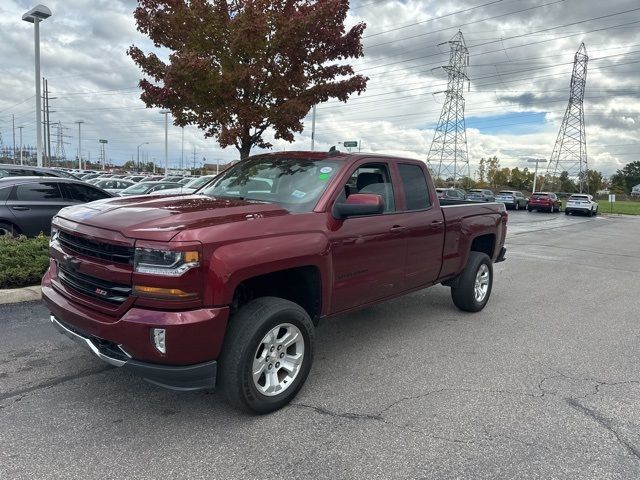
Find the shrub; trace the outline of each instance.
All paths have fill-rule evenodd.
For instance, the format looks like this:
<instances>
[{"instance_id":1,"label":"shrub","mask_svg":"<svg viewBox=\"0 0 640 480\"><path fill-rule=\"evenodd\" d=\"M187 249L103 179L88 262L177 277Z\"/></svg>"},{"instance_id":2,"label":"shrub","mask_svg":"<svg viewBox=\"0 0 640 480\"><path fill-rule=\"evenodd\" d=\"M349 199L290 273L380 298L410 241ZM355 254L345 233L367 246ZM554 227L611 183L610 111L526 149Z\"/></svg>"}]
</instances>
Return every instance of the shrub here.
<instances>
[{"instance_id":1,"label":"shrub","mask_svg":"<svg viewBox=\"0 0 640 480\"><path fill-rule=\"evenodd\" d=\"M9 235L0 236L0 288L16 288L39 284L41 279L49 264L49 237L42 235L32 238L21 236L15 238Z\"/></svg>"}]
</instances>

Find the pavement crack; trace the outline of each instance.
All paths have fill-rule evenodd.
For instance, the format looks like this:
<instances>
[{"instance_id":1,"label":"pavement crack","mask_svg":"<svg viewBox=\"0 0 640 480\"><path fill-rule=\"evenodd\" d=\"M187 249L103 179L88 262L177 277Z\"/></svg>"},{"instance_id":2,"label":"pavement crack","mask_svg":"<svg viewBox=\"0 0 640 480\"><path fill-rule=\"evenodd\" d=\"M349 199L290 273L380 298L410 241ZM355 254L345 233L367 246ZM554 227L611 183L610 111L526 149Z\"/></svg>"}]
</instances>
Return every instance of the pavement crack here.
<instances>
[{"instance_id":1,"label":"pavement crack","mask_svg":"<svg viewBox=\"0 0 640 480\"><path fill-rule=\"evenodd\" d=\"M81 372L76 374L53 378L53 379L43 382L33 386L0 394L0 401L15 397L24 398L25 395L38 390L49 388L59 385L66 382L93 375L99 374L112 369L114 367L108 366L102 368Z\"/></svg>"},{"instance_id":2,"label":"pavement crack","mask_svg":"<svg viewBox=\"0 0 640 480\"><path fill-rule=\"evenodd\" d=\"M640 451L631 443L623 438L619 432L614 428L610 420L609 420L596 411L583 405L576 400L568 397L565 402L574 409L588 416L598 423L601 426L614 435L618 442L627 450L629 454L633 456L640 461Z\"/></svg>"},{"instance_id":3,"label":"pavement crack","mask_svg":"<svg viewBox=\"0 0 640 480\"><path fill-rule=\"evenodd\" d=\"M350 412L338 413L327 409L322 407L310 405L300 403L290 404L295 407L311 409L323 415L329 416L337 418L343 418L355 420L361 419L365 420L384 421L383 417L378 414L362 414Z\"/></svg>"}]
</instances>

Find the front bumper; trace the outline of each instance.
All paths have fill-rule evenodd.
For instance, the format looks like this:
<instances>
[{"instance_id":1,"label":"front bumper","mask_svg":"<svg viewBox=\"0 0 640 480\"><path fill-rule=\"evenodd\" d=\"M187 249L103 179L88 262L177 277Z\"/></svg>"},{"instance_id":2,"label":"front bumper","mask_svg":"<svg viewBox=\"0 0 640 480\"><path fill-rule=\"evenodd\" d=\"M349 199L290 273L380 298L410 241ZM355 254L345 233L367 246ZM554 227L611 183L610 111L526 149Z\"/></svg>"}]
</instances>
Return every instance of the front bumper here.
<instances>
[{"instance_id":1,"label":"front bumper","mask_svg":"<svg viewBox=\"0 0 640 480\"><path fill-rule=\"evenodd\" d=\"M211 388L215 387L217 372L217 361L211 361L195 365L181 366L171 366L141 362L135 360L119 345L80 333L51 315L50 319L53 325L58 331L86 348L103 361L113 366L122 368L142 377L149 382L169 389L185 391Z\"/></svg>"}]
</instances>

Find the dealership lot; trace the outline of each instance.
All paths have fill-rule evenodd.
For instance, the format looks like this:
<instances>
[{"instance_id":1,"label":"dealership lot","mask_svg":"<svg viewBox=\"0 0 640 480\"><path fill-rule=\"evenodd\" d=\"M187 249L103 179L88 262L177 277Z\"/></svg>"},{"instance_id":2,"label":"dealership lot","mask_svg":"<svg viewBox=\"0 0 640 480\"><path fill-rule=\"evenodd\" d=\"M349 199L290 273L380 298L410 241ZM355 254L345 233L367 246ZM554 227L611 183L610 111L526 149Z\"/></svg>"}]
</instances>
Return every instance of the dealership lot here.
<instances>
[{"instance_id":1,"label":"dealership lot","mask_svg":"<svg viewBox=\"0 0 640 480\"><path fill-rule=\"evenodd\" d=\"M182 477L195 478L470 478L640 478L640 336L638 327L640 268L640 218L599 216L594 218L540 213L510 212L507 261L496 266L494 290L486 309L474 315L458 311L451 302L448 288L436 287L320 324L315 364L306 384L291 406L268 416L250 418L227 407L216 393L178 393L160 389L105 365L53 330L42 304L0 305L0 478Z\"/></svg>"}]
</instances>

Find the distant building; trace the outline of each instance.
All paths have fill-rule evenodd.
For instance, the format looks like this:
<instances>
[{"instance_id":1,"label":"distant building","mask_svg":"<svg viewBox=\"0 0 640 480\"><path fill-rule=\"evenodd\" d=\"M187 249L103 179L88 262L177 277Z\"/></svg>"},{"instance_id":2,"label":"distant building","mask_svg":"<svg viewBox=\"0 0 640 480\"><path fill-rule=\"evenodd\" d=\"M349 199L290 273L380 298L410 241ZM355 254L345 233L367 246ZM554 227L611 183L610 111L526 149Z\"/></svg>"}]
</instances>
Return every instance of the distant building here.
<instances>
[{"instance_id":1,"label":"distant building","mask_svg":"<svg viewBox=\"0 0 640 480\"><path fill-rule=\"evenodd\" d=\"M640 184L637 185L632 187L631 195L635 197L637 196L640 197Z\"/></svg>"}]
</instances>

